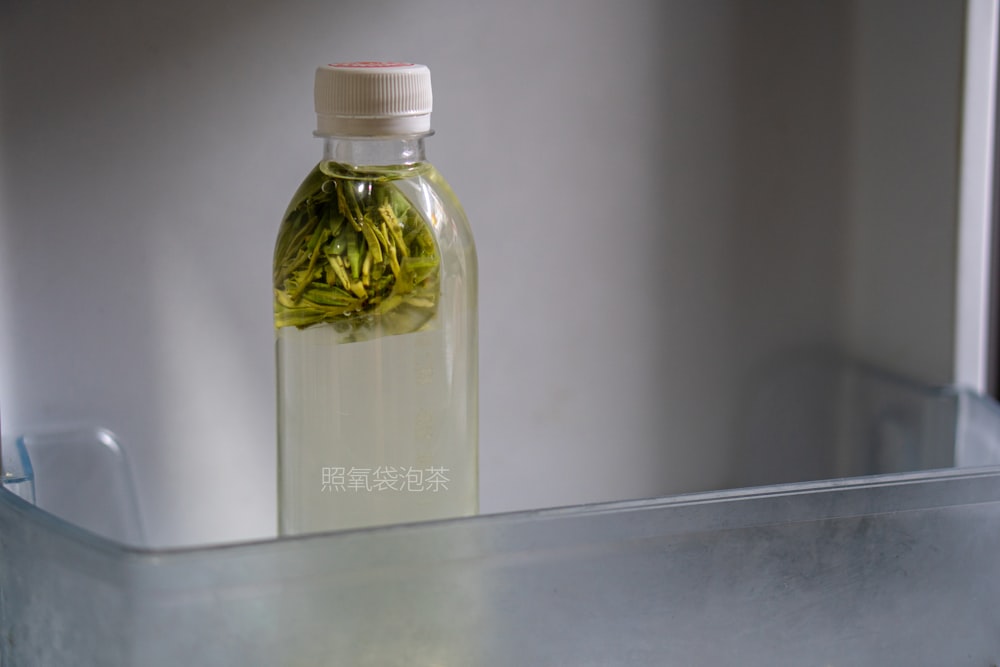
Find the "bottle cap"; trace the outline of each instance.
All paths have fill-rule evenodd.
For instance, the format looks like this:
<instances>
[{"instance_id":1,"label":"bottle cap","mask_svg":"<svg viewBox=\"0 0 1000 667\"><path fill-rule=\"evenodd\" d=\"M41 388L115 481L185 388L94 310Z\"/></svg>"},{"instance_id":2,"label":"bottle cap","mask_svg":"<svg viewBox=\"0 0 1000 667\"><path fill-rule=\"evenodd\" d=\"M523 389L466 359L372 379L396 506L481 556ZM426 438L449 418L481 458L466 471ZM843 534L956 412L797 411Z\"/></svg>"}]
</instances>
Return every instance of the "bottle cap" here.
<instances>
[{"instance_id":1,"label":"bottle cap","mask_svg":"<svg viewBox=\"0 0 1000 667\"><path fill-rule=\"evenodd\" d=\"M315 108L317 115L317 136L383 136L421 134L429 132L432 103L430 72L426 66L412 63L380 62L352 62L319 66L316 71L315 84Z\"/></svg>"}]
</instances>

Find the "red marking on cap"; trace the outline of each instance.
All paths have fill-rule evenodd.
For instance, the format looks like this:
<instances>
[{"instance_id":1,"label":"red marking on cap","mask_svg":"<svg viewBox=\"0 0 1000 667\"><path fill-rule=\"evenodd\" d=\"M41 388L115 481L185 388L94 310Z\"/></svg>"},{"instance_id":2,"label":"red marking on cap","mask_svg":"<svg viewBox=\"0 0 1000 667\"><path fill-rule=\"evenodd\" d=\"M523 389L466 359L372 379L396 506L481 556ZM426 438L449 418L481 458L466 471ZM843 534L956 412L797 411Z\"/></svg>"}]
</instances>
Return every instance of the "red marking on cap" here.
<instances>
[{"instance_id":1,"label":"red marking on cap","mask_svg":"<svg viewBox=\"0 0 1000 667\"><path fill-rule=\"evenodd\" d=\"M390 62L368 61L359 61L355 62L329 64L330 67L347 68L375 68L398 67L406 67L413 66L413 63L401 62Z\"/></svg>"}]
</instances>

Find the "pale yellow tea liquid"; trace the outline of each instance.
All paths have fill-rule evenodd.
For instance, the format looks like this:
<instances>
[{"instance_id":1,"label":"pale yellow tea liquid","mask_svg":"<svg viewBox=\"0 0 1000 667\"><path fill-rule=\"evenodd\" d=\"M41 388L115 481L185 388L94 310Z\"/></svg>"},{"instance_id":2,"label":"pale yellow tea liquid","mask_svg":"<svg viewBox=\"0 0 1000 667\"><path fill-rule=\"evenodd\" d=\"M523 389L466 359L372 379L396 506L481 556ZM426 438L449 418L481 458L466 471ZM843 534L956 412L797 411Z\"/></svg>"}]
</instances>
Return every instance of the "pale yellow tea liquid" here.
<instances>
[{"instance_id":1,"label":"pale yellow tea liquid","mask_svg":"<svg viewBox=\"0 0 1000 667\"><path fill-rule=\"evenodd\" d=\"M468 446L475 428L463 412L451 409L453 392L467 391L463 378L447 377L449 354L445 333L434 329L349 343L338 343L339 335L329 324L300 330L288 326L277 331L277 353L282 372L278 382L284 409L279 415L281 448L279 480L281 502L280 530L284 534L348 528L475 514L478 502L475 449Z\"/></svg>"}]
</instances>

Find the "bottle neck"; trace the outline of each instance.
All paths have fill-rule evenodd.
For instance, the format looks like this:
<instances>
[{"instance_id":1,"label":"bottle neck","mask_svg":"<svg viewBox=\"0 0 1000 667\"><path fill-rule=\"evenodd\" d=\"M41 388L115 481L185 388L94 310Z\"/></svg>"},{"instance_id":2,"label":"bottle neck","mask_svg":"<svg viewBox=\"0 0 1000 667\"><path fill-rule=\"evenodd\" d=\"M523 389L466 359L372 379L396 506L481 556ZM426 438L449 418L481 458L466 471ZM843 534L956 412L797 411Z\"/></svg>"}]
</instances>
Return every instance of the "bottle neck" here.
<instances>
[{"instance_id":1,"label":"bottle neck","mask_svg":"<svg viewBox=\"0 0 1000 667\"><path fill-rule=\"evenodd\" d=\"M336 162L356 167L411 165L425 161L424 139L432 133L401 137L322 137L324 141L323 160Z\"/></svg>"}]
</instances>

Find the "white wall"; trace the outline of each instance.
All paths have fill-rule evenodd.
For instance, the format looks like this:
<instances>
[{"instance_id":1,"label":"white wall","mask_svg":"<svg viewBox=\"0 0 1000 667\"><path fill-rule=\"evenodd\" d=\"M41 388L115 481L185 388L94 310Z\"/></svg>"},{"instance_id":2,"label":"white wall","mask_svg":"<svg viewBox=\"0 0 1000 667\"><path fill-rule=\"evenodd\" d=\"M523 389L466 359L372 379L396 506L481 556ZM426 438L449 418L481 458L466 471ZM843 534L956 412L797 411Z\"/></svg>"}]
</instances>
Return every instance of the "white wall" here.
<instances>
[{"instance_id":1,"label":"white wall","mask_svg":"<svg viewBox=\"0 0 1000 667\"><path fill-rule=\"evenodd\" d=\"M277 221L292 191L319 154L311 133L311 76L316 63L360 59L404 59L427 63L433 71L436 110L429 153L464 201L478 239L481 277L481 485L484 512L718 488L739 482L739 414L758 374L791 350L857 345L861 353L884 351L866 343L864 283L879 264L859 251L873 208L865 170L897 145L859 139L878 129L876 100L856 96L905 70L943 96L933 109L956 107L955 32L930 30L961 16L961 3L883 2L881 12L913 15L899 29L917 30L928 55L912 62L871 50L864 2L547 2L463 3L446 0L339 2L99 2L73 6L49 1L0 5L0 293L9 298L0 315L10 345L0 361L0 408L6 435L53 423L92 421L116 430L130 451L151 538L157 545L267 535L274 525L273 359L268 270ZM902 163L937 214L911 220L934 243L954 226L947 216L954 164ZM956 134L952 119L940 126L909 122L903 129L937 161ZM928 254L935 309L952 264L944 247ZM910 339L910 320L886 343L890 350ZM923 347L934 357L943 333Z\"/></svg>"},{"instance_id":2,"label":"white wall","mask_svg":"<svg viewBox=\"0 0 1000 667\"><path fill-rule=\"evenodd\" d=\"M995 168L997 64L1000 3L996 0L969 0L966 13L966 35L964 51L960 173L958 214L955 326L954 383L975 391L1000 395L997 363L991 360L1000 350L996 332L998 325L998 301L992 287L999 274L992 266L997 247L997 237L994 232L996 172Z\"/></svg>"}]
</instances>

